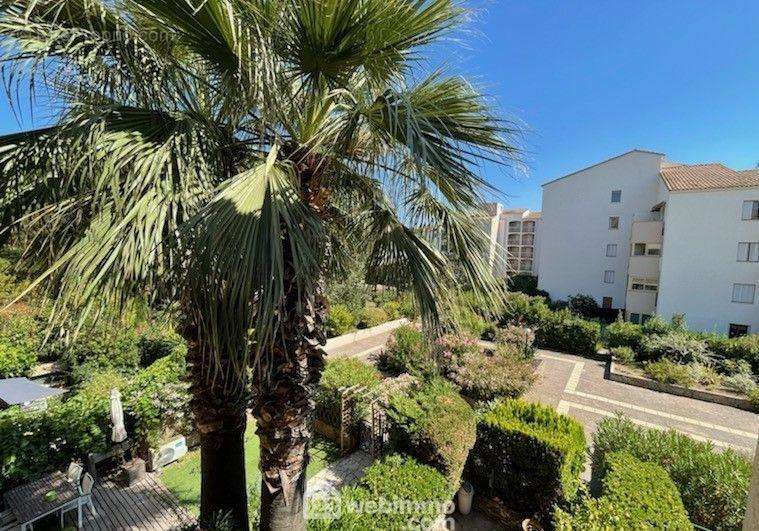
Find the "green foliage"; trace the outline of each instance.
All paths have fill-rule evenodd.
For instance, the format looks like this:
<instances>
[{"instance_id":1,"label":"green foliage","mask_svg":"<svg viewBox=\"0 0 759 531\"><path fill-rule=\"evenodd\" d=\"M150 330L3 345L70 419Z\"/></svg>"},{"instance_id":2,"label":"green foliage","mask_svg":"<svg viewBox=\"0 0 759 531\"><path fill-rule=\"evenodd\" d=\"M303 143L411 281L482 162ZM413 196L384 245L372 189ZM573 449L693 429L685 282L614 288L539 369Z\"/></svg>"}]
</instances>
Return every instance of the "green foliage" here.
<instances>
[{"instance_id":1,"label":"green foliage","mask_svg":"<svg viewBox=\"0 0 759 531\"><path fill-rule=\"evenodd\" d=\"M389 320L395 320L401 318L401 302L397 300L390 300L382 303L380 307L387 315Z\"/></svg>"},{"instance_id":2,"label":"green foliage","mask_svg":"<svg viewBox=\"0 0 759 531\"><path fill-rule=\"evenodd\" d=\"M755 412L759 412L759 387L755 387L752 391L749 392L747 397L751 404Z\"/></svg>"},{"instance_id":3,"label":"green foliage","mask_svg":"<svg viewBox=\"0 0 759 531\"><path fill-rule=\"evenodd\" d=\"M33 352L18 346L14 346L4 342L0 341L0 378L9 378L29 375L33 366L37 363L37 357Z\"/></svg>"},{"instance_id":4,"label":"green foliage","mask_svg":"<svg viewBox=\"0 0 759 531\"><path fill-rule=\"evenodd\" d=\"M743 394L748 395L755 389L757 388L756 378L750 374L740 373L724 378L723 383L726 388L732 391Z\"/></svg>"},{"instance_id":5,"label":"green foliage","mask_svg":"<svg viewBox=\"0 0 759 531\"><path fill-rule=\"evenodd\" d=\"M635 426L631 421L621 417L603 419L594 435L593 478L601 477L607 453L624 451L641 460L656 463L665 469L679 489L684 504L692 521L701 526L717 530L740 529L745 511L751 473L751 461L733 450L715 451L711 444L697 441L673 431L664 432Z\"/></svg>"},{"instance_id":6,"label":"green foliage","mask_svg":"<svg viewBox=\"0 0 759 531\"><path fill-rule=\"evenodd\" d=\"M584 294L577 294L569 297L567 302L568 304L568 309L575 314L585 318L594 318L598 316L599 308L598 304L592 296Z\"/></svg>"},{"instance_id":7,"label":"green foliage","mask_svg":"<svg viewBox=\"0 0 759 531\"><path fill-rule=\"evenodd\" d=\"M389 399L388 417L393 423L396 442L402 450L409 453L421 461L434 467L444 474L453 488L457 488L470 450L474 444L476 435L476 425L474 411L459 395L454 386L440 378L415 385L401 392L394 393Z\"/></svg>"},{"instance_id":8,"label":"green foliage","mask_svg":"<svg viewBox=\"0 0 759 531\"><path fill-rule=\"evenodd\" d=\"M372 292L371 288L365 281L363 269L363 264L354 264L354 267L347 271L347 274L341 274L328 280L327 285L327 296L332 305L341 304L346 307L349 311L355 315L363 309L371 298Z\"/></svg>"},{"instance_id":9,"label":"green foliage","mask_svg":"<svg viewBox=\"0 0 759 531\"><path fill-rule=\"evenodd\" d=\"M705 342L682 332L673 332L663 335L651 335L642 339L640 346L640 355L642 359L653 360L658 360L665 359L678 364L699 363L705 363L710 361L711 357Z\"/></svg>"},{"instance_id":10,"label":"green foliage","mask_svg":"<svg viewBox=\"0 0 759 531\"><path fill-rule=\"evenodd\" d=\"M696 380L689 366L680 364L673 362L668 359L661 359L657 361L645 362L644 369L647 375L654 380L659 382L679 385L685 387L691 387L696 381Z\"/></svg>"},{"instance_id":11,"label":"green foliage","mask_svg":"<svg viewBox=\"0 0 759 531\"><path fill-rule=\"evenodd\" d=\"M507 325L504 327L499 327L496 331L494 338L495 344L513 347L524 359L533 359L535 352L534 344L535 340L535 333L531 329L512 325Z\"/></svg>"},{"instance_id":12,"label":"green foliage","mask_svg":"<svg viewBox=\"0 0 759 531\"><path fill-rule=\"evenodd\" d=\"M643 338L643 331L642 326L631 322L627 322L620 319L605 327L603 331L603 339L607 347L611 349L618 347L628 347L633 350L638 349L640 343Z\"/></svg>"},{"instance_id":13,"label":"green foliage","mask_svg":"<svg viewBox=\"0 0 759 531\"><path fill-rule=\"evenodd\" d=\"M519 292L529 296L539 296L549 300L549 294L545 291L538 289L538 279L536 276L527 274L519 274L508 277L508 290L512 292Z\"/></svg>"},{"instance_id":14,"label":"green foliage","mask_svg":"<svg viewBox=\"0 0 759 531\"><path fill-rule=\"evenodd\" d=\"M357 320L354 314L350 311L346 305L342 304L335 304L330 307L327 322L328 333L332 336L339 336L347 333L355 328Z\"/></svg>"},{"instance_id":15,"label":"green foliage","mask_svg":"<svg viewBox=\"0 0 759 531\"><path fill-rule=\"evenodd\" d=\"M658 315L655 315L642 324L642 329L644 334L648 336L651 335L663 335L668 333L672 330L671 325Z\"/></svg>"},{"instance_id":16,"label":"green foliage","mask_svg":"<svg viewBox=\"0 0 759 531\"><path fill-rule=\"evenodd\" d=\"M731 376L741 374L752 374L752 368L749 362L743 359L721 359L719 362L719 367L721 371L728 376Z\"/></svg>"},{"instance_id":17,"label":"green foliage","mask_svg":"<svg viewBox=\"0 0 759 531\"><path fill-rule=\"evenodd\" d=\"M381 308L374 306L367 306L358 313L357 320L357 328L362 329L374 327L386 322L390 320L390 319L386 312Z\"/></svg>"},{"instance_id":18,"label":"green foliage","mask_svg":"<svg viewBox=\"0 0 759 531\"><path fill-rule=\"evenodd\" d=\"M74 383L83 382L93 374L108 369L112 369L125 375L133 374L139 369L141 356L138 341L138 335L133 328L114 325L98 324L90 330L82 331L73 342L65 347L59 359L70 369Z\"/></svg>"},{"instance_id":19,"label":"green foliage","mask_svg":"<svg viewBox=\"0 0 759 531\"><path fill-rule=\"evenodd\" d=\"M502 317L501 322L505 324L507 323L534 328L538 326L551 311L546 303L545 299L541 297L532 297L519 293L513 293L508 296Z\"/></svg>"},{"instance_id":20,"label":"green foliage","mask_svg":"<svg viewBox=\"0 0 759 531\"><path fill-rule=\"evenodd\" d=\"M729 338L725 335L707 334L704 338L710 350L718 357L728 360L742 360L749 363L754 373L759 375L759 334L754 334L733 338Z\"/></svg>"},{"instance_id":21,"label":"green foliage","mask_svg":"<svg viewBox=\"0 0 759 531\"><path fill-rule=\"evenodd\" d=\"M342 488L337 499L321 500L312 498L309 502L317 505L309 508L309 513L320 511L319 504L328 504L329 510L320 509L326 513L340 514L338 518L331 520L322 519L309 521L309 530L353 530L376 529L380 530L427 529L443 514L452 495L452 490L445 477L432 467L419 463L412 459L395 455L390 455L374 463L366 469L364 476L353 486ZM381 507L381 504L391 504L398 501L398 507L403 510L373 510L357 511L355 507Z\"/></svg>"},{"instance_id":22,"label":"green foliage","mask_svg":"<svg viewBox=\"0 0 759 531\"><path fill-rule=\"evenodd\" d=\"M451 317L456 328L464 331L472 335L477 338L482 338L485 333L492 329L491 323L469 307L460 305L453 308Z\"/></svg>"},{"instance_id":23,"label":"green foliage","mask_svg":"<svg viewBox=\"0 0 759 531\"><path fill-rule=\"evenodd\" d=\"M722 384L723 380L722 376L710 365L698 363L693 363L688 366L694 381L704 386L714 388Z\"/></svg>"},{"instance_id":24,"label":"green foliage","mask_svg":"<svg viewBox=\"0 0 759 531\"><path fill-rule=\"evenodd\" d=\"M567 310L561 310L557 312L550 312L544 315L536 330L536 342L539 347L580 354L592 354L596 352L597 344L600 335L601 327L599 323L585 320L574 315Z\"/></svg>"},{"instance_id":25,"label":"green foliage","mask_svg":"<svg viewBox=\"0 0 759 531\"><path fill-rule=\"evenodd\" d=\"M451 369L448 376L461 390L462 394L474 400L481 401L488 401L500 398L518 398L528 390L537 378L534 368L530 359L524 357L523 353L510 343L498 347L494 353L488 354L479 351L467 353L459 359L457 364Z\"/></svg>"},{"instance_id":26,"label":"green foliage","mask_svg":"<svg viewBox=\"0 0 759 531\"><path fill-rule=\"evenodd\" d=\"M185 340L169 325L159 323L155 321L151 321L140 330L137 344L140 354L140 362L142 366L148 366L157 360L178 351L182 355L186 355L187 351L187 346Z\"/></svg>"},{"instance_id":27,"label":"green foliage","mask_svg":"<svg viewBox=\"0 0 759 531\"><path fill-rule=\"evenodd\" d=\"M619 452L606 455L601 496L599 499L585 498L572 515L558 509L554 516L554 526L557 531L602 531L614 529L662 529L684 531L693 529L676 486L665 470L654 463L640 461L627 453Z\"/></svg>"},{"instance_id":28,"label":"green foliage","mask_svg":"<svg viewBox=\"0 0 759 531\"><path fill-rule=\"evenodd\" d=\"M477 428L477 440L467 463L466 475L482 493L499 497L515 509L531 514L547 514L556 501L573 499L581 483L580 474L584 467L586 443L582 425L570 417L559 414L552 408L543 405L515 400L506 400L494 405L481 416Z\"/></svg>"},{"instance_id":29,"label":"green foliage","mask_svg":"<svg viewBox=\"0 0 759 531\"><path fill-rule=\"evenodd\" d=\"M406 372L416 374L427 374L436 372L426 337L419 327L412 325L406 325L396 329L389 339L386 347L380 356L380 364L383 369L394 374L400 374Z\"/></svg>"},{"instance_id":30,"label":"green foliage","mask_svg":"<svg viewBox=\"0 0 759 531\"><path fill-rule=\"evenodd\" d=\"M634 363L636 354L630 347L624 346L619 346L611 349L610 351L615 360L620 363L630 365Z\"/></svg>"},{"instance_id":31,"label":"green foliage","mask_svg":"<svg viewBox=\"0 0 759 531\"><path fill-rule=\"evenodd\" d=\"M111 389L123 390L127 384L127 380L125 376L111 369L107 369L103 371L95 373L85 381L81 383L77 389L78 394L94 398L109 399Z\"/></svg>"},{"instance_id":32,"label":"green foliage","mask_svg":"<svg viewBox=\"0 0 759 531\"><path fill-rule=\"evenodd\" d=\"M381 380L381 374L372 366L351 358L329 360L322 374L316 393L316 404L317 418L334 427L340 427L341 411L341 389L358 386L371 390L376 388ZM356 408L354 421L358 421L366 411L364 402L359 402Z\"/></svg>"},{"instance_id":33,"label":"green foliage","mask_svg":"<svg viewBox=\"0 0 759 531\"><path fill-rule=\"evenodd\" d=\"M410 320L415 320L419 316L419 312L416 304L412 295L406 292L400 299L400 308L399 306L400 315Z\"/></svg>"}]
</instances>

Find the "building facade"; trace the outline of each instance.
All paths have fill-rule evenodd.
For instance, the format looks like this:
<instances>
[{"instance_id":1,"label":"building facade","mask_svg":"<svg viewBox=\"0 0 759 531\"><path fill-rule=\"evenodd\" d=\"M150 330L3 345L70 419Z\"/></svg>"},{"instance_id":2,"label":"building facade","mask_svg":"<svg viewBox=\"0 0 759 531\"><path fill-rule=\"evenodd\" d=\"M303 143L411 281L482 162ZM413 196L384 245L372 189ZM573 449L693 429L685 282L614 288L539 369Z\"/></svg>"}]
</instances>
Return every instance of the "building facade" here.
<instances>
[{"instance_id":1,"label":"building facade","mask_svg":"<svg viewBox=\"0 0 759 531\"><path fill-rule=\"evenodd\" d=\"M759 181L759 170L736 171L717 163L691 165L668 162L662 153L634 150L547 183L543 187L543 204L540 255L539 287L558 300L577 293L590 294L601 306L622 310L627 319L640 323L656 313L668 319L675 314L684 314L690 328L736 334L759 331Z\"/></svg>"},{"instance_id":2,"label":"building facade","mask_svg":"<svg viewBox=\"0 0 759 531\"><path fill-rule=\"evenodd\" d=\"M540 262L539 246L541 222L541 213L531 211L527 209L504 209L500 203L490 203L487 207L482 219L481 226L484 232L490 236L489 262L496 276L503 277L516 274L526 274L537 276Z\"/></svg>"}]
</instances>

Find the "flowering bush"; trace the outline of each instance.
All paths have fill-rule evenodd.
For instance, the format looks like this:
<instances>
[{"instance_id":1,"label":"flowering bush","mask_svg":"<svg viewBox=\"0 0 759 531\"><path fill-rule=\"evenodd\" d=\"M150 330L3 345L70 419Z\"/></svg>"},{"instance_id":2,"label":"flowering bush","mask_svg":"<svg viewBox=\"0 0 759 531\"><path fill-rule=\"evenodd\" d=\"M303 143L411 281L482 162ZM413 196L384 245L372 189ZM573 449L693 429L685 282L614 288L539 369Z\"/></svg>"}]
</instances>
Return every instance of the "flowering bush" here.
<instances>
[{"instance_id":1,"label":"flowering bush","mask_svg":"<svg viewBox=\"0 0 759 531\"><path fill-rule=\"evenodd\" d=\"M393 374L400 374L406 372L414 374L434 374L436 370L426 337L418 325L406 325L396 329L390 337L385 348L379 357L379 363L381 368Z\"/></svg>"},{"instance_id":2,"label":"flowering bush","mask_svg":"<svg viewBox=\"0 0 759 531\"><path fill-rule=\"evenodd\" d=\"M480 350L476 339L466 334L446 334L437 339L433 344L433 349L437 356L441 370L445 373L459 364L464 356L470 353L478 353Z\"/></svg>"},{"instance_id":3,"label":"flowering bush","mask_svg":"<svg viewBox=\"0 0 759 531\"><path fill-rule=\"evenodd\" d=\"M470 352L461 357L457 365L449 372L449 377L461 390L462 394L472 399L480 401L488 401L503 397L516 398L524 394L535 381L537 377L531 362L523 357L513 346L504 346L499 348L491 355L478 352Z\"/></svg>"},{"instance_id":4,"label":"flowering bush","mask_svg":"<svg viewBox=\"0 0 759 531\"><path fill-rule=\"evenodd\" d=\"M533 329L511 325L507 325L497 329L494 340L497 344L513 346L520 355L525 358L534 358L535 350L534 344L535 340L535 334Z\"/></svg>"}]
</instances>

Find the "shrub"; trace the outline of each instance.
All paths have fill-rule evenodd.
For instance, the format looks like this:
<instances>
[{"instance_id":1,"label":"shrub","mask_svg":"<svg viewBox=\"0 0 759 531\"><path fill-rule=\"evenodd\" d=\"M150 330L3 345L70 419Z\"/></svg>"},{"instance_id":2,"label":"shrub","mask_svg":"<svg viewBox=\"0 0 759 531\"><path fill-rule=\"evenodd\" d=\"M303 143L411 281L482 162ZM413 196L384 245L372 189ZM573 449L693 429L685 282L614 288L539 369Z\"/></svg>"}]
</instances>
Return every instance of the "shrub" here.
<instances>
[{"instance_id":1,"label":"shrub","mask_svg":"<svg viewBox=\"0 0 759 531\"><path fill-rule=\"evenodd\" d=\"M385 312L390 320L395 320L401 318L401 303L396 300L385 301L381 306L382 310Z\"/></svg>"},{"instance_id":2,"label":"shrub","mask_svg":"<svg viewBox=\"0 0 759 531\"><path fill-rule=\"evenodd\" d=\"M616 361L623 364L630 365L635 362L635 353L632 348L625 346L617 346L619 347L612 348L610 352Z\"/></svg>"},{"instance_id":3,"label":"shrub","mask_svg":"<svg viewBox=\"0 0 759 531\"><path fill-rule=\"evenodd\" d=\"M735 392L747 395L757 388L757 384L755 378L750 374L735 374L735 375L727 377L723 379L723 385L728 389Z\"/></svg>"},{"instance_id":4,"label":"shrub","mask_svg":"<svg viewBox=\"0 0 759 531\"><path fill-rule=\"evenodd\" d=\"M468 353L460 359L458 364L450 372L448 376L461 390L462 394L474 400L487 401L503 397L512 398L517 398L524 394L535 381L537 377L531 361L527 359L512 345L502 345L491 356L480 352Z\"/></svg>"},{"instance_id":5,"label":"shrub","mask_svg":"<svg viewBox=\"0 0 759 531\"><path fill-rule=\"evenodd\" d=\"M464 333L446 334L436 340L432 346L440 367L444 372L452 369L458 365L465 355L472 353L480 353L481 349L478 344L476 339Z\"/></svg>"},{"instance_id":6,"label":"shrub","mask_svg":"<svg viewBox=\"0 0 759 531\"><path fill-rule=\"evenodd\" d=\"M148 366L157 360L171 354L177 350L186 355L187 351L187 346L185 341L172 327L155 322L151 322L145 327L140 332L137 343L140 354L140 361L142 366Z\"/></svg>"},{"instance_id":7,"label":"shrub","mask_svg":"<svg viewBox=\"0 0 759 531\"><path fill-rule=\"evenodd\" d=\"M689 369L694 380L701 385L708 387L718 387L722 382L722 376L711 366L699 363L693 363L689 365Z\"/></svg>"},{"instance_id":8,"label":"shrub","mask_svg":"<svg viewBox=\"0 0 759 531\"><path fill-rule=\"evenodd\" d=\"M589 318L593 318L598 316L599 306L595 299L592 296L584 294L576 294L568 298L568 309L572 312L582 317Z\"/></svg>"},{"instance_id":9,"label":"shrub","mask_svg":"<svg viewBox=\"0 0 759 531\"><path fill-rule=\"evenodd\" d=\"M111 390L114 389L122 390L127 384L127 379L121 374L111 369L108 369L94 374L87 380L81 383L77 389L77 393L94 398L109 399Z\"/></svg>"},{"instance_id":10,"label":"shrub","mask_svg":"<svg viewBox=\"0 0 759 531\"><path fill-rule=\"evenodd\" d=\"M589 321L576 317L566 310L562 310L558 312L548 312L538 326L536 332L536 342L539 347L554 349L579 354L591 354L596 352L596 347L600 334L600 323Z\"/></svg>"},{"instance_id":11,"label":"shrub","mask_svg":"<svg viewBox=\"0 0 759 531\"><path fill-rule=\"evenodd\" d=\"M663 335L669 333L671 330L671 325L658 315L655 315L642 324L642 328L644 335Z\"/></svg>"},{"instance_id":12,"label":"shrub","mask_svg":"<svg viewBox=\"0 0 759 531\"><path fill-rule=\"evenodd\" d=\"M620 320L619 319L605 328L603 332L603 339L607 347L611 349L618 347L628 347L633 350L637 350L643 337L643 331L641 325Z\"/></svg>"},{"instance_id":13,"label":"shrub","mask_svg":"<svg viewBox=\"0 0 759 531\"><path fill-rule=\"evenodd\" d=\"M181 349L177 349L170 355L159 359L148 367L140 371L124 389L122 394L125 412L132 423L132 429L136 437L138 445L143 450L157 445L166 437L179 433L186 433L191 427L190 401L189 386L185 381L187 368L186 363L186 355Z\"/></svg>"},{"instance_id":14,"label":"shrub","mask_svg":"<svg viewBox=\"0 0 759 531\"><path fill-rule=\"evenodd\" d=\"M759 412L759 387L755 387L752 391L749 392L747 397L751 404L754 411Z\"/></svg>"},{"instance_id":15,"label":"shrub","mask_svg":"<svg viewBox=\"0 0 759 531\"><path fill-rule=\"evenodd\" d=\"M689 530L693 529L676 486L665 470L656 464L639 460L627 453L610 453L606 456L601 499L586 498L571 516L563 511L557 510L554 521L555 527L558 531L569 531L578 530L599 531L609 529L652 529Z\"/></svg>"},{"instance_id":16,"label":"shrub","mask_svg":"<svg viewBox=\"0 0 759 531\"><path fill-rule=\"evenodd\" d=\"M369 389L377 388L381 380L381 376L375 368L358 360L349 358L343 358L329 361L326 365L321 377L316 393L316 401L317 417L328 424L334 427L340 426L341 420L341 389L355 386L359 386ZM356 415L353 421L358 421L366 412L364 402L357 404L355 411Z\"/></svg>"},{"instance_id":17,"label":"shrub","mask_svg":"<svg viewBox=\"0 0 759 531\"><path fill-rule=\"evenodd\" d=\"M466 307L459 307L453 311L453 318L456 328L461 329L471 334L478 339L482 337L494 328L492 324L470 308Z\"/></svg>"},{"instance_id":18,"label":"shrub","mask_svg":"<svg viewBox=\"0 0 759 531\"><path fill-rule=\"evenodd\" d=\"M132 328L119 328L102 325L98 325L91 330L81 332L74 342L68 346L61 356L61 360L70 370L75 383L82 382L95 373L107 369L112 369L126 375L135 373L140 365L140 353L137 334Z\"/></svg>"},{"instance_id":19,"label":"shrub","mask_svg":"<svg viewBox=\"0 0 759 531\"><path fill-rule=\"evenodd\" d=\"M389 399L388 416L392 422L395 442L403 450L409 453L421 461L434 467L446 476L452 487L457 488L470 450L474 444L476 435L476 426L473 410L460 396L455 388L443 379L437 378L430 381L419 383L402 392L392 394Z\"/></svg>"},{"instance_id":20,"label":"shrub","mask_svg":"<svg viewBox=\"0 0 759 531\"><path fill-rule=\"evenodd\" d=\"M740 374L752 374L752 369L750 363L742 359L722 359L719 363L719 367L723 373L729 376Z\"/></svg>"},{"instance_id":21,"label":"shrub","mask_svg":"<svg viewBox=\"0 0 759 531\"><path fill-rule=\"evenodd\" d=\"M308 500L310 514L319 513L340 515L333 519L314 519L309 521L309 529L317 530L330 529L393 529L428 529L448 505L452 492L444 476L432 467L417 462L412 459L396 455L392 455L373 463L355 485L342 488L337 499L321 499L314 497ZM394 505L402 510L357 511L355 507L391 507L394 502L401 502ZM323 504L328 504L326 508L319 508Z\"/></svg>"},{"instance_id":22,"label":"shrub","mask_svg":"<svg viewBox=\"0 0 759 531\"><path fill-rule=\"evenodd\" d=\"M482 492L502 499L510 506L525 513L545 515L555 502L564 499L570 500L576 495L580 482L580 474L584 467L586 445L584 432L581 424L547 406L515 400L506 400L495 404L482 415L477 426L477 440L467 463L466 476Z\"/></svg>"},{"instance_id":23,"label":"shrub","mask_svg":"<svg viewBox=\"0 0 759 531\"><path fill-rule=\"evenodd\" d=\"M335 304L330 307L327 319L327 324L328 334L333 337L345 334L355 328L357 320L354 314L344 304Z\"/></svg>"},{"instance_id":24,"label":"shrub","mask_svg":"<svg viewBox=\"0 0 759 531\"><path fill-rule=\"evenodd\" d=\"M549 295L548 292L538 289L538 278L535 276L527 274L519 274L508 277L508 290L514 292L520 292L530 296L540 296L549 299Z\"/></svg>"},{"instance_id":25,"label":"shrub","mask_svg":"<svg viewBox=\"0 0 759 531\"><path fill-rule=\"evenodd\" d=\"M729 338L724 335L708 334L705 339L709 349L717 356L725 359L740 360L744 360L750 364L754 373L759 374L759 334L754 334L733 338Z\"/></svg>"},{"instance_id":26,"label":"shrub","mask_svg":"<svg viewBox=\"0 0 759 531\"><path fill-rule=\"evenodd\" d=\"M33 366L37 363L37 356L32 352L22 347L16 346L0 341L0 378L7 378L25 376L29 375Z\"/></svg>"},{"instance_id":27,"label":"shrub","mask_svg":"<svg viewBox=\"0 0 759 531\"><path fill-rule=\"evenodd\" d=\"M502 345L510 345L517 349L521 356L527 359L534 358L535 350L534 344L535 340L535 333L531 329L512 325L507 325L497 329L494 339L497 344Z\"/></svg>"},{"instance_id":28,"label":"shrub","mask_svg":"<svg viewBox=\"0 0 759 531\"><path fill-rule=\"evenodd\" d=\"M381 308L370 306L361 310L358 315L357 322L357 327L361 329L377 326L389 320L387 313Z\"/></svg>"},{"instance_id":29,"label":"shrub","mask_svg":"<svg viewBox=\"0 0 759 531\"><path fill-rule=\"evenodd\" d=\"M663 335L655 335L646 337L641 341L640 354L643 359L655 360L666 359L675 363L683 364L694 363L705 363L709 361L711 357L705 342L681 332L674 332Z\"/></svg>"},{"instance_id":30,"label":"shrub","mask_svg":"<svg viewBox=\"0 0 759 531\"><path fill-rule=\"evenodd\" d=\"M685 387L691 387L696 381L692 372L689 366L675 363L667 359L662 359L657 361L645 362L644 369L647 375L654 380L659 382L679 385Z\"/></svg>"},{"instance_id":31,"label":"shrub","mask_svg":"<svg viewBox=\"0 0 759 531\"><path fill-rule=\"evenodd\" d=\"M45 334L43 323L34 316L24 313L6 313L0 315L0 341L9 345L20 348L28 352L39 353L41 349Z\"/></svg>"},{"instance_id":32,"label":"shrub","mask_svg":"<svg viewBox=\"0 0 759 531\"><path fill-rule=\"evenodd\" d=\"M345 274L341 274L339 278L332 278L328 280L326 290L328 299L332 305L341 304L348 308L351 313L356 314L363 308L364 308L371 297L372 293L371 287L366 284L364 275L362 271L363 267L354 267Z\"/></svg>"},{"instance_id":33,"label":"shrub","mask_svg":"<svg viewBox=\"0 0 759 531\"><path fill-rule=\"evenodd\" d=\"M664 432L635 426L630 420L620 417L604 419L598 426L594 437L593 478L599 477L606 455L613 452L624 451L641 460L657 463L667 471L679 490L684 504L692 521L696 524L713 529L735 529L740 528L745 511L752 465L748 459L729 449L718 452L708 443L700 442L673 431Z\"/></svg>"},{"instance_id":34,"label":"shrub","mask_svg":"<svg viewBox=\"0 0 759 531\"><path fill-rule=\"evenodd\" d=\"M547 314L551 312L543 297L532 297L519 293L513 293L508 295L501 320L502 324L512 324L534 328L540 324Z\"/></svg>"},{"instance_id":35,"label":"shrub","mask_svg":"<svg viewBox=\"0 0 759 531\"><path fill-rule=\"evenodd\" d=\"M417 319L418 313L412 294L406 293L401 297L399 309L401 316L411 320Z\"/></svg>"},{"instance_id":36,"label":"shrub","mask_svg":"<svg viewBox=\"0 0 759 531\"><path fill-rule=\"evenodd\" d=\"M394 374L400 374L406 372L417 374L429 374L435 372L434 365L426 338L420 328L412 325L406 325L396 329L390 337L386 346L379 358L380 367Z\"/></svg>"}]
</instances>

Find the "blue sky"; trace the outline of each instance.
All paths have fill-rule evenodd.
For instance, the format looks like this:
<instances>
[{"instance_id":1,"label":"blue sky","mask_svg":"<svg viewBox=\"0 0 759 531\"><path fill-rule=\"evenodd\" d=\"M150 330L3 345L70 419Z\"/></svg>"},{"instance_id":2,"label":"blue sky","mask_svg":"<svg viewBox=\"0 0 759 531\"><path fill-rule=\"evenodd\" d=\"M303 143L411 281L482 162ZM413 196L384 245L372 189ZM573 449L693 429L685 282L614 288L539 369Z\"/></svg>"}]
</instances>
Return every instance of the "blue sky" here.
<instances>
[{"instance_id":1,"label":"blue sky","mask_svg":"<svg viewBox=\"0 0 759 531\"><path fill-rule=\"evenodd\" d=\"M502 112L523 121L530 130L524 140L528 173L517 179L497 168L489 168L488 178L508 195L507 204L539 209L541 183L636 147L665 153L670 160L686 162L721 161L737 169L753 168L759 161L759 1L605 1L479 0L471 3L480 10L471 25L474 34L462 36L468 47L457 46L449 61L450 66L470 77L491 96Z\"/></svg>"},{"instance_id":2,"label":"blue sky","mask_svg":"<svg viewBox=\"0 0 759 531\"><path fill-rule=\"evenodd\" d=\"M502 203L539 209L541 183L636 147L666 153L670 160L689 162L721 161L738 169L754 167L759 160L759 1L609 0L603 1L531 0L469 0L477 15L465 32L456 36L461 42L449 45L436 57L443 58L449 68L468 77L487 93L503 115L522 121L527 131L523 139L527 172L519 173L492 166L485 170L489 179L508 196ZM0 134L20 129L3 98L0 104Z\"/></svg>"}]
</instances>

